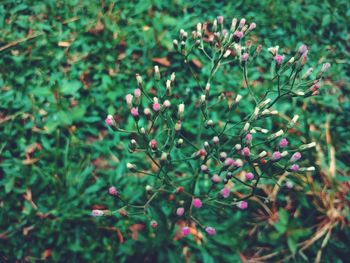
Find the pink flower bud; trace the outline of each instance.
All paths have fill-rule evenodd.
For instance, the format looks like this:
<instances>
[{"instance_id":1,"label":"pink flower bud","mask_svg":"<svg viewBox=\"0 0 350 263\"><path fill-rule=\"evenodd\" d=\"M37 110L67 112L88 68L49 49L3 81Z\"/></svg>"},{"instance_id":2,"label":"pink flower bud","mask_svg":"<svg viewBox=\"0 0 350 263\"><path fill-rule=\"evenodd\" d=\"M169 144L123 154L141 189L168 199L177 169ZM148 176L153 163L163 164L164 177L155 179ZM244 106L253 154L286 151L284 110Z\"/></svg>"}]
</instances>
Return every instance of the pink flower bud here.
<instances>
[{"instance_id":1,"label":"pink flower bud","mask_svg":"<svg viewBox=\"0 0 350 263\"><path fill-rule=\"evenodd\" d=\"M332 65L329 63L324 63L321 70L322 73L326 72L330 67Z\"/></svg>"},{"instance_id":2,"label":"pink flower bud","mask_svg":"<svg viewBox=\"0 0 350 263\"><path fill-rule=\"evenodd\" d=\"M248 203L245 201L240 201L237 205L239 209L244 210L248 208Z\"/></svg>"},{"instance_id":3,"label":"pink flower bud","mask_svg":"<svg viewBox=\"0 0 350 263\"><path fill-rule=\"evenodd\" d=\"M241 57L241 61L244 62L246 62L248 60L249 56L249 54L247 53L243 53Z\"/></svg>"},{"instance_id":4,"label":"pink flower bud","mask_svg":"<svg viewBox=\"0 0 350 263\"><path fill-rule=\"evenodd\" d=\"M160 109L160 104L158 103L154 103L152 106L153 111L158 112Z\"/></svg>"},{"instance_id":5,"label":"pink flower bud","mask_svg":"<svg viewBox=\"0 0 350 263\"><path fill-rule=\"evenodd\" d=\"M134 93L135 98L139 98L141 95L141 90L140 89L136 89L135 88Z\"/></svg>"},{"instance_id":6,"label":"pink flower bud","mask_svg":"<svg viewBox=\"0 0 350 263\"><path fill-rule=\"evenodd\" d=\"M221 194L223 198L228 198L230 194L230 189L226 187L225 187L220 191L220 195Z\"/></svg>"},{"instance_id":7,"label":"pink flower bud","mask_svg":"<svg viewBox=\"0 0 350 263\"><path fill-rule=\"evenodd\" d=\"M241 152L243 156L249 157L250 155L250 149L248 147L244 147Z\"/></svg>"},{"instance_id":8,"label":"pink flower bud","mask_svg":"<svg viewBox=\"0 0 350 263\"><path fill-rule=\"evenodd\" d=\"M101 210L92 210L92 216L97 217L103 216L104 214L105 213Z\"/></svg>"},{"instance_id":9,"label":"pink flower bud","mask_svg":"<svg viewBox=\"0 0 350 263\"><path fill-rule=\"evenodd\" d=\"M213 142L214 144L218 144L219 142L219 137L218 136L214 136L213 138Z\"/></svg>"},{"instance_id":10,"label":"pink flower bud","mask_svg":"<svg viewBox=\"0 0 350 263\"><path fill-rule=\"evenodd\" d=\"M133 95L131 94L127 94L125 98L126 100L126 102L128 106L132 106Z\"/></svg>"},{"instance_id":11,"label":"pink flower bud","mask_svg":"<svg viewBox=\"0 0 350 263\"><path fill-rule=\"evenodd\" d=\"M295 162L299 160L301 157L301 153L299 152L297 152L293 154L290 160L291 162Z\"/></svg>"},{"instance_id":12,"label":"pink flower bud","mask_svg":"<svg viewBox=\"0 0 350 263\"><path fill-rule=\"evenodd\" d=\"M150 148L155 151L156 149L157 151L157 141L154 139L152 139L149 143Z\"/></svg>"},{"instance_id":13,"label":"pink flower bud","mask_svg":"<svg viewBox=\"0 0 350 263\"><path fill-rule=\"evenodd\" d=\"M226 158L224 164L226 166L230 166L235 165L235 163L234 159L230 158Z\"/></svg>"},{"instance_id":14,"label":"pink flower bud","mask_svg":"<svg viewBox=\"0 0 350 263\"><path fill-rule=\"evenodd\" d=\"M112 186L108 189L108 193L112 196L118 196L119 194L117 190L116 191L116 187Z\"/></svg>"},{"instance_id":15,"label":"pink flower bud","mask_svg":"<svg viewBox=\"0 0 350 263\"><path fill-rule=\"evenodd\" d=\"M274 58L275 61L278 66L279 66L283 63L284 57L284 55L281 55L277 54Z\"/></svg>"},{"instance_id":16,"label":"pink flower bud","mask_svg":"<svg viewBox=\"0 0 350 263\"><path fill-rule=\"evenodd\" d=\"M254 179L254 177L253 173L249 172L248 174L247 172L245 176L247 181L248 179L249 181Z\"/></svg>"},{"instance_id":17,"label":"pink flower bud","mask_svg":"<svg viewBox=\"0 0 350 263\"><path fill-rule=\"evenodd\" d=\"M206 227L205 230L206 231L208 235L215 235L216 233L216 232L215 228L211 227Z\"/></svg>"},{"instance_id":18,"label":"pink flower bud","mask_svg":"<svg viewBox=\"0 0 350 263\"><path fill-rule=\"evenodd\" d=\"M108 126L112 126L114 124L114 120L112 115L108 115L106 119L105 118L105 122Z\"/></svg>"},{"instance_id":19,"label":"pink flower bud","mask_svg":"<svg viewBox=\"0 0 350 263\"><path fill-rule=\"evenodd\" d=\"M252 139L252 136L249 132L245 137L245 139L247 143L251 143Z\"/></svg>"},{"instance_id":20,"label":"pink flower bud","mask_svg":"<svg viewBox=\"0 0 350 263\"><path fill-rule=\"evenodd\" d=\"M139 117L138 108L133 107L131 110L131 115L135 118Z\"/></svg>"},{"instance_id":21,"label":"pink flower bud","mask_svg":"<svg viewBox=\"0 0 350 263\"><path fill-rule=\"evenodd\" d=\"M221 180L220 176L218 174L214 174L211 178L212 182L215 183L219 183Z\"/></svg>"},{"instance_id":22,"label":"pink flower bud","mask_svg":"<svg viewBox=\"0 0 350 263\"><path fill-rule=\"evenodd\" d=\"M289 143L287 139L286 138L282 138L279 143L279 147L283 148L287 147L288 143Z\"/></svg>"},{"instance_id":23,"label":"pink flower bud","mask_svg":"<svg viewBox=\"0 0 350 263\"><path fill-rule=\"evenodd\" d=\"M239 41L243 36L243 33L240 31L235 31L233 35L235 39L235 40Z\"/></svg>"},{"instance_id":24,"label":"pink flower bud","mask_svg":"<svg viewBox=\"0 0 350 263\"><path fill-rule=\"evenodd\" d=\"M201 208L202 206L202 201L198 198L194 198L192 203L195 208Z\"/></svg>"},{"instance_id":25,"label":"pink flower bud","mask_svg":"<svg viewBox=\"0 0 350 263\"><path fill-rule=\"evenodd\" d=\"M256 22L255 24L254 22L250 24L249 29L250 30L252 30L256 28Z\"/></svg>"},{"instance_id":26,"label":"pink flower bud","mask_svg":"<svg viewBox=\"0 0 350 263\"><path fill-rule=\"evenodd\" d=\"M296 172L298 171L300 167L299 166L298 164L294 164L290 167L291 171Z\"/></svg>"},{"instance_id":27,"label":"pink flower bud","mask_svg":"<svg viewBox=\"0 0 350 263\"><path fill-rule=\"evenodd\" d=\"M183 227L182 230L183 235L186 236L190 234L190 228L186 226L187 227Z\"/></svg>"},{"instance_id":28,"label":"pink flower bud","mask_svg":"<svg viewBox=\"0 0 350 263\"><path fill-rule=\"evenodd\" d=\"M306 53L307 51L308 53L308 49L306 45L302 44L299 48L299 54L302 55Z\"/></svg>"},{"instance_id":29,"label":"pink flower bud","mask_svg":"<svg viewBox=\"0 0 350 263\"><path fill-rule=\"evenodd\" d=\"M281 157L281 153L278 151L277 151L273 153L271 159L275 161L279 160Z\"/></svg>"},{"instance_id":30,"label":"pink flower bud","mask_svg":"<svg viewBox=\"0 0 350 263\"><path fill-rule=\"evenodd\" d=\"M241 27L241 28L245 25L246 21L246 19L244 18L242 18L239 23L239 27Z\"/></svg>"},{"instance_id":31,"label":"pink flower bud","mask_svg":"<svg viewBox=\"0 0 350 263\"><path fill-rule=\"evenodd\" d=\"M217 18L218 24L223 24L224 17L222 16L218 16Z\"/></svg>"},{"instance_id":32,"label":"pink flower bud","mask_svg":"<svg viewBox=\"0 0 350 263\"><path fill-rule=\"evenodd\" d=\"M169 100L165 100L163 103L164 108L169 108L171 104Z\"/></svg>"},{"instance_id":33,"label":"pink flower bud","mask_svg":"<svg viewBox=\"0 0 350 263\"><path fill-rule=\"evenodd\" d=\"M200 165L202 166L200 167L202 172L206 173L207 171L208 173L208 167L207 166L203 164L204 165Z\"/></svg>"},{"instance_id":34,"label":"pink flower bud","mask_svg":"<svg viewBox=\"0 0 350 263\"><path fill-rule=\"evenodd\" d=\"M184 214L185 210L183 207L179 207L178 209L177 207L176 213L178 216L182 216Z\"/></svg>"},{"instance_id":35,"label":"pink flower bud","mask_svg":"<svg viewBox=\"0 0 350 263\"><path fill-rule=\"evenodd\" d=\"M157 228L158 224L157 221L153 220L152 220L150 224L152 228Z\"/></svg>"}]
</instances>

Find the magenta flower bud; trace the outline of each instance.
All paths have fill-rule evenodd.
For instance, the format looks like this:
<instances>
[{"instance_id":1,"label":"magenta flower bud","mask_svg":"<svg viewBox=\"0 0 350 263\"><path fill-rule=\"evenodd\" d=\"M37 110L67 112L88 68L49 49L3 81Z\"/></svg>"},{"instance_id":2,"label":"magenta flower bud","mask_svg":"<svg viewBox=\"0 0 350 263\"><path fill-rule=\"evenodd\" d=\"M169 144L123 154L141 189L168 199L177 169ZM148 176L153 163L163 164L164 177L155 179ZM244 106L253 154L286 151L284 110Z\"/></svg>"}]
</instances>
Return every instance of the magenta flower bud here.
<instances>
[{"instance_id":1,"label":"magenta flower bud","mask_svg":"<svg viewBox=\"0 0 350 263\"><path fill-rule=\"evenodd\" d=\"M157 141L154 139L152 139L149 143L150 148L154 151L157 150Z\"/></svg>"},{"instance_id":2,"label":"magenta flower bud","mask_svg":"<svg viewBox=\"0 0 350 263\"><path fill-rule=\"evenodd\" d=\"M281 153L278 151L277 151L273 153L271 159L274 161L276 161L280 159L281 157Z\"/></svg>"},{"instance_id":3,"label":"magenta flower bud","mask_svg":"<svg viewBox=\"0 0 350 263\"><path fill-rule=\"evenodd\" d=\"M187 227L183 227L182 230L183 235L186 236L190 234L190 228L186 226Z\"/></svg>"},{"instance_id":4,"label":"magenta flower bud","mask_svg":"<svg viewBox=\"0 0 350 263\"><path fill-rule=\"evenodd\" d=\"M157 112L160 110L160 106L161 107L159 103L154 103L152 106L153 111Z\"/></svg>"},{"instance_id":5,"label":"magenta flower bud","mask_svg":"<svg viewBox=\"0 0 350 263\"><path fill-rule=\"evenodd\" d=\"M291 162L295 162L299 160L301 157L301 153L299 152L297 152L293 154L290 160Z\"/></svg>"},{"instance_id":6,"label":"magenta flower bud","mask_svg":"<svg viewBox=\"0 0 350 263\"><path fill-rule=\"evenodd\" d=\"M222 16L218 16L217 18L218 24L223 24L224 17Z\"/></svg>"},{"instance_id":7,"label":"magenta flower bud","mask_svg":"<svg viewBox=\"0 0 350 263\"><path fill-rule=\"evenodd\" d=\"M248 147L244 147L241 152L243 156L249 157L250 155L250 149Z\"/></svg>"},{"instance_id":8,"label":"magenta flower bud","mask_svg":"<svg viewBox=\"0 0 350 263\"><path fill-rule=\"evenodd\" d=\"M315 92L319 90L320 86L320 84L318 83L315 84L309 89L313 92Z\"/></svg>"},{"instance_id":9,"label":"magenta flower bud","mask_svg":"<svg viewBox=\"0 0 350 263\"><path fill-rule=\"evenodd\" d=\"M138 108L133 107L131 110L131 114L134 118L138 118L139 117Z\"/></svg>"},{"instance_id":10,"label":"magenta flower bud","mask_svg":"<svg viewBox=\"0 0 350 263\"><path fill-rule=\"evenodd\" d=\"M182 216L184 214L185 210L183 207L179 207L178 209L177 207L176 213L178 216Z\"/></svg>"},{"instance_id":11,"label":"magenta flower bud","mask_svg":"<svg viewBox=\"0 0 350 263\"><path fill-rule=\"evenodd\" d=\"M108 189L108 193L112 196L118 196L119 194L117 190L116 191L116 187L112 186Z\"/></svg>"},{"instance_id":12,"label":"magenta flower bud","mask_svg":"<svg viewBox=\"0 0 350 263\"><path fill-rule=\"evenodd\" d=\"M222 34L225 38L227 36L228 32L225 28L222 32Z\"/></svg>"},{"instance_id":13,"label":"magenta flower bud","mask_svg":"<svg viewBox=\"0 0 350 263\"><path fill-rule=\"evenodd\" d=\"M220 176L218 174L214 174L211 178L212 182L215 183L219 183L221 180Z\"/></svg>"},{"instance_id":14,"label":"magenta flower bud","mask_svg":"<svg viewBox=\"0 0 350 263\"><path fill-rule=\"evenodd\" d=\"M245 176L247 181L248 179L249 181L254 179L254 177L253 173L249 172L248 174L247 172Z\"/></svg>"},{"instance_id":15,"label":"magenta flower bud","mask_svg":"<svg viewBox=\"0 0 350 263\"><path fill-rule=\"evenodd\" d=\"M252 136L249 132L245 137L245 139L247 143L251 143L252 139Z\"/></svg>"},{"instance_id":16,"label":"magenta flower bud","mask_svg":"<svg viewBox=\"0 0 350 263\"><path fill-rule=\"evenodd\" d=\"M250 24L249 29L250 30L252 30L256 28L256 22L255 24L254 22Z\"/></svg>"},{"instance_id":17,"label":"magenta flower bud","mask_svg":"<svg viewBox=\"0 0 350 263\"><path fill-rule=\"evenodd\" d=\"M194 198L192 203L195 208L201 208L202 206L202 201L198 198Z\"/></svg>"},{"instance_id":18,"label":"magenta flower bud","mask_svg":"<svg viewBox=\"0 0 350 263\"><path fill-rule=\"evenodd\" d=\"M298 164L294 164L290 167L291 171L296 172L298 171L300 167L299 166Z\"/></svg>"},{"instance_id":19,"label":"magenta flower bud","mask_svg":"<svg viewBox=\"0 0 350 263\"><path fill-rule=\"evenodd\" d=\"M224 187L220 192L221 196L224 198L228 198L230 194L230 189L226 187Z\"/></svg>"},{"instance_id":20,"label":"magenta flower bud","mask_svg":"<svg viewBox=\"0 0 350 263\"><path fill-rule=\"evenodd\" d=\"M243 53L241 57L241 61L244 62L246 62L248 60L249 56L249 54L247 53Z\"/></svg>"},{"instance_id":21,"label":"magenta flower bud","mask_svg":"<svg viewBox=\"0 0 350 263\"><path fill-rule=\"evenodd\" d=\"M103 216L104 214L105 213L101 210L92 210L92 216L97 217Z\"/></svg>"},{"instance_id":22,"label":"magenta flower bud","mask_svg":"<svg viewBox=\"0 0 350 263\"><path fill-rule=\"evenodd\" d=\"M239 209L244 210L248 208L248 203L245 201L240 201L237 205Z\"/></svg>"},{"instance_id":23,"label":"magenta flower bud","mask_svg":"<svg viewBox=\"0 0 350 263\"><path fill-rule=\"evenodd\" d=\"M106 119L105 118L105 122L108 126L112 126L114 124L114 120L112 115L108 115Z\"/></svg>"},{"instance_id":24,"label":"magenta flower bud","mask_svg":"<svg viewBox=\"0 0 350 263\"><path fill-rule=\"evenodd\" d=\"M235 165L235 163L234 159L230 158L226 158L224 164L226 166L230 166Z\"/></svg>"},{"instance_id":25,"label":"magenta flower bud","mask_svg":"<svg viewBox=\"0 0 350 263\"><path fill-rule=\"evenodd\" d=\"M287 139L286 138L282 138L279 143L279 147L283 148L287 147L288 143L289 143Z\"/></svg>"},{"instance_id":26,"label":"magenta flower bud","mask_svg":"<svg viewBox=\"0 0 350 263\"><path fill-rule=\"evenodd\" d=\"M141 90L140 89L136 89L135 88L134 93L135 98L139 98L141 95Z\"/></svg>"},{"instance_id":27,"label":"magenta flower bud","mask_svg":"<svg viewBox=\"0 0 350 263\"><path fill-rule=\"evenodd\" d=\"M153 228L157 228L158 224L157 221L153 220L150 222L151 227Z\"/></svg>"},{"instance_id":28,"label":"magenta flower bud","mask_svg":"<svg viewBox=\"0 0 350 263\"><path fill-rule=\"evenodd\" d=\"M206 227L205 230L206 231L208 235L215 235L216 233L216 232L215 228L211 227Z\"/></svg>"},{"instance_id":29,"label":"magenta flower bud","mask_svg":"<svg viewBox=\"0 0 350 263\"><path fill-rule=\"evenodd\" d=\"M278 66L279 66L283 63L284 57L284 55L281 55L277 54L274 58L275 61Z\"/></svg>"}]
</instances>

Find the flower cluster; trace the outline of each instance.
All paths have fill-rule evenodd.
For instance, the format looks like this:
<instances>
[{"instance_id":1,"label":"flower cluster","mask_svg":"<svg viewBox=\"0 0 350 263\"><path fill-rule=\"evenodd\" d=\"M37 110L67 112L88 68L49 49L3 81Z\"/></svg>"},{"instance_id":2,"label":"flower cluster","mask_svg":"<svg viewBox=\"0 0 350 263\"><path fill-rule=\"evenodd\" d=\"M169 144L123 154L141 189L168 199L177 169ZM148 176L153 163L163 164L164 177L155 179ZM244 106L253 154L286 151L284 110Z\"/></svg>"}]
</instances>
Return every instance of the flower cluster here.
<instances>
[{"instance_id":1,"label":"flower cluster","mask_svg":"<svg viewBox=\"0 0 350 263\"><path fill-rule=\"evenodd\" d=\"M258 194L260 183L280 175L315 171L314 167L304 166L308 163L302 152L316 146L315 142L300 143L293 136L293 129L298 126L299 115L289 117L279 113L276 107L281 98L307 97L319 94L320 83L324 74L329 67L328 63L324 64L316 76L311 78L313 70L305 67L307 60L308 49L304 44L286 61L287 54L279 53L279 46L268 48L275 71L271 86L268 90L255 90L249 85L248 68L263 50L261 45L254 46L251 40L243 41L256 27L255 23L248 24L245 19L233 19L228 29L225 28L224 18L220 16L211 23L198 24L190 36L185 30L180 30L179 37L173 41L174 47L181 55L185 65L190 67L189 60L191 55L200 53L211 62L210 74L201 80L191 71L198 84L198 89L193 92L197 97L196 101L186 98L177 87L174 72L166 80L157 65L154 69L154 92L150 96L149 85L145 85L141 75L136 74L137 87L125 97L125 103L134 124L134 130L126 130L109 114L104 122L115 131L127 134L130 139L128 147L134 161L126 165L130 174L141 174L148 177L148 183L145 194L145 201L131 204L123 199L122 189L109 188L109 194L125 203L122 209L116 211L125 217L131 211L141 209L153 228L157 228L159 223L148 207L163 199L159 195L168 194L175 202L173 208L174 220L183 222L180 228L183 236L191 235L193 227L200 227L209 235L215 235L217 231L214 225L205 223L205 214L202 218L201 210L226 207L239 211L249 209L251 197L262 198ZM240 66L244 88L232 90L234 97L213 90L213 80L218 68L233 64ZM95 216L107 215L106 211L95 210L91 213ZM195 133L185 127L195 127ZM268 125L272 121L279 125Z\"/></svg>"}]
</instances>

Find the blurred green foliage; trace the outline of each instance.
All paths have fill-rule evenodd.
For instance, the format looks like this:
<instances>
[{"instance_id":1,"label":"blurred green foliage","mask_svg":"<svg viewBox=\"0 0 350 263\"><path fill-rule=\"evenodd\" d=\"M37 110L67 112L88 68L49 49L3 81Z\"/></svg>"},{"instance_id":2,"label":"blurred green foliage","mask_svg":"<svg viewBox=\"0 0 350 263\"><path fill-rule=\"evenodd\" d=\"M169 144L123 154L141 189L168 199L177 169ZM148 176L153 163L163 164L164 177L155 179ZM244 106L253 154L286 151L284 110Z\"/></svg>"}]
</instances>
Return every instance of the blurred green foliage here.
<instances>
[{"instance_id":1,"label":"blurred green foliage","mask_svg":"<svg viewBox=\"0 0 350 263\"><path fill-rule=\"evenodd\" d=\"M181 27L189 31L198 23L223 14L225 18L244 17L258 25L253 40L262 44L265 49L276 44L287 54L302 42L310 47L310 61L320 58L318 62L329 61L332 67L319 97L310 100L306 106L296 104L305 124L306 137L316 139L327 154L334 146L337 166L336 179L348 183L350 142L349 121L349 83L350 79L349 40L349 28L350 6L347 0L329 1L267 1L132 1L25 1L3 0L0 4L0 235L0 258L10 261L35 261L46 258L56 262L157 262L182 262L185 256L191 262L237 262L244 259L241 255L254 256L253 252L269 248L271 252L295 253L294 262L303 262L306 257L297 253L297 243L311 237L315 230L313 226L320 214L304 192L280 193L277 223L271 225L254 221L254 208L248 213L223 212L219 228L223 234L211 239L205 237L199 245L192 237L175 241L160 233L156 235L147 226L139 233L137 241L130 238L130 222L116 218L91 219L90 211L94 205L117 208L118 204L105 193L109 185L116 184L129 196L139 197L144 186L142 178L125 177L125 164L129 155L118 134L108 134L103 120L107 114L116 114L123 120L124 95L136 87L135 73L151 76L155 58L167 58L172 66L161 68L162 73L176 72L181 88L187 93L197 85L183 69L182 62L172 49L172 41ZM322 255L323 262L347 262L347 247L350 237L349 229L338 226L333 229L332 236ZM240 77L221 71L216 76L216 91L230 90L232 86L241 86ZM263 71L250 74L253 81L271 77L264 57L257 62ZM319 240L303 253L311 259L315 258L323 240ZM290 197L300 216L292 216L283 208ZM331 145L325 135L325 123L329 123L331 138ZM253 221L257 224L258 233L248 237ZM320 169L327 167L332 155L325 155L325 163L320 163ZM119 230L125 238L124 243L120 244ZM339 189L335 187L329 190L330 196ZM323 182L319 180L318 187L322 188ZM347 193L344 200L350 201Z\"/></svg>"}]
</instances>

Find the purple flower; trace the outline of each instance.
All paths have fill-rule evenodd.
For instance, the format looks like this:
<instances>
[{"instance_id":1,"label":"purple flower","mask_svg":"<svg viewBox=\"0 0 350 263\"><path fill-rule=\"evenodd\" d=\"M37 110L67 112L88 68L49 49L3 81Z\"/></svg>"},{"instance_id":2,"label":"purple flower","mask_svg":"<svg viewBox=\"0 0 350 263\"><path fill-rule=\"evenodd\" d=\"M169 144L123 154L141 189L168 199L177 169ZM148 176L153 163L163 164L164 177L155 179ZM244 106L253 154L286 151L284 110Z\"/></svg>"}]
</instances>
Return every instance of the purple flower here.
<instances>
[{"instance_id":1,"label":"purple flower","mask_svg":"<svg viewBox=\"0 0 350 263\"><path fill-rule=\"evenodd\" d=\"M210 227L206 227L205 230L206 231L208 235L215 235L216 233L216 232L215 228L208 226Z\"/></svg>"},{"instance_id":2,"label":"purple flower","mask_svg":"<svg viewBox=\"0 0 350 263\"><path fill-rule=\"evenodd\" d=\"M228 198L230 194L230 189L226 187L225 187L220 191L220 195L221 194L223 198Z\"/></svg>"},{"instance_id":3,"label":"purple flower","mask_svg":"<svg viewBox=\"0 0 350 263\"><path fill-rule=\"evenodd\" d=\"M97 217L103 216L104 214L105 213L101 210L92 210L92 216Z\"/></svg>"},{"instance_id":4,"label":"purple flower","mask_svg":"<svg viewBox=\"0 0 350 263\"><path fill-rule=\"evenodd\" d=\"M223 24L224 17L222 16L218 16L217 18L218 24Z\"/></svg>"},{"instance_id":5,"label":"purple flower","mask_svg":"<svg viewBox=\"0 0 350 263\"><path fill-rule=\"evenodd\" d=\"M275 61L278 66L279 66L283 63L284 57L284 55L281 55L277 54L274 58Z\"/></svg>"},{"instance_id":6,"label":"purple flower","mask_svg":"<svg viewBox=\"0 0 350 263\"><path fill-rule=\"evenodd\" d=\"M116 187L112 186L108 189L108 193L113 196L118 196L119 194L117 190L116 191Z\"/></svg>"},{"instance_id":7,"label":"purple flower","mask_svg":"<svg viewBox=\"0 0 350 263\"><path fill-rule=\"evenodd\" d=\"M243 156L249 157L250 155L250 149L248 147L244 147L242 150L242 152L241 152Z\"/></svg>"},{"instance_id":8,"label":"purple flower","mask_svg":"<svg viewBox=\"0 0 350 263\"><path fill-rule=\"evenodd\" d=\"M274 161L276 161L280 159L281 157L281 153L278 151L277 151L272 154L272 158L270 158Z\"/></svg>"},{"instance_id":9,"label":"purple flower","mask_svg":"<svg viewBox=\"0 0 350 263\"><path fill-rule=\"evenodd\" d=\"M287 139L286 138L282 138L279 143L279 145L282 149L283 148L287 147L288 143L289 143Z\"/></svg>"},{"instance_id":10,"label":"purple flower","mask_svg":"<svg viewBox=\"0 0 350 263\"><path fill-rule=\"evenodd\" d=\"M190 228L186 226L187 227L183 227L182 230L183 235L186 236L190 234Z\"/></svg>"},{"instance_id":11,"label":"purple flower","mask_svg":"<svg viewBox=\"0 0 350 263\"><path fill-rule=\"evenodd\" d=\"M291 171L296 172L298 171L300 167L299 166L298 164L294 164L290 167Z\"/></svg>"},{"instance_id":12,"label":"purple flower","mask_svg":"<svg viewBox=\"0 0 350 263\"><path fill-rule=\"evenodd\" d=\"M253 180L254 178L254 177L253 173L249 172L250 173L246 173L245 178L246 176L246 180Z\"/></svg>"},{"instance_id":13,"label":"purple flower","mask_svg":"<svg viewBox=\"0 0 350 263\"><path fill-rule=\"evenodd\" d=\"M193 203L192 201L194 207L197 208L201 208L202 204L202 201L198 198L193 199Z\"/></svg>"},{"instance_id":14,"label":"purple flower","mask_svg":"<svg viewBox=\"0 0 350 263\"><path fill-rule=\"evenodd\" d=\"M176 213L178 216L182 216L184 214L185 210L183 207L179 207L178 209L177 207Z\"/></svg>"},{"instance_id":15,"label":"purple flower","mask_svg":"<svg viewBox=\"0 0 350 263\"><path fill-rule=\"evenodd\" d=\"M245 201L241 201L237 204L238 208L241 208L239 209L244 210L248 208L248 203Z\"/></svg>"},{"instance_id":16,"label":"purple flower","mask_svg":"<svg viewBox=\"0 0 350 263\"><path fill-rule=\"evenodd\" d=\"M249 54L247 53L243 53L241 57L241 61L244 62L246 62L248 60L249 56Z\"/></svg>"}]
</instances>

